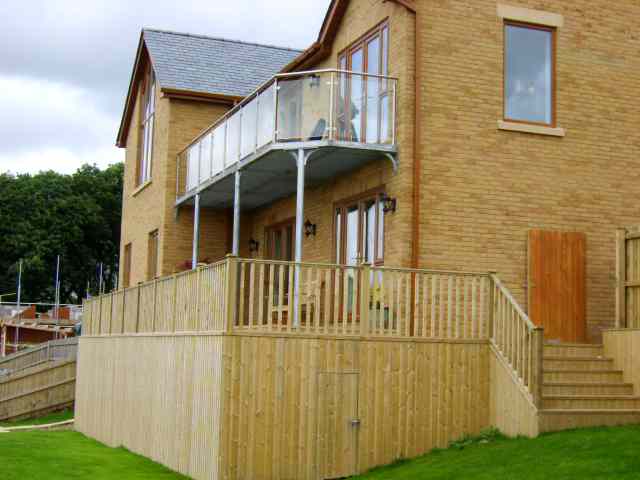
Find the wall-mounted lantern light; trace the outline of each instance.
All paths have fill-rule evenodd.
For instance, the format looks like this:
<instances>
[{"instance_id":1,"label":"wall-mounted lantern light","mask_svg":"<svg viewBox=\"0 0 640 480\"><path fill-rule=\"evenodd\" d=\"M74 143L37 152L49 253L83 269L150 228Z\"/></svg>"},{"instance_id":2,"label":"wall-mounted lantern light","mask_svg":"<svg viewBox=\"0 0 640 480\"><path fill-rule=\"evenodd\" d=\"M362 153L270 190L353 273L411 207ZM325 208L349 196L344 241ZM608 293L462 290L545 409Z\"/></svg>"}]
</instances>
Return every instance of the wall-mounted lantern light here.
<instances>
[{"instance_id":1,"label":"wall-mounted lantern light","mask_svg":"<svg viewBox=\"0 0 640 480\"><path fill-rule=\"evenodd\" d=\"M306 237L313 236L315 236L316 232L316 224L311 223L309 219L308 221L308 218L304 224L304 228Z\"/></svg>"},{"instance_id":2,"label":"wall-mounted lantern light","mask_svg":"<svg viewBox=\"0 0 640 480\"><path fill-rule=\"evenodd\" d=\"M249 253L258 252L259 248L259 242L253 238L250 238L249 243Z\"/></svg>"},{"instance_id":3,"label":"wall-mounted lantern light","mask_svg":"<svg viewBox=\"0 0 640 480\"><path fill-rule=\"evenodd\" d=\"M380 197L380 200L383 206L383 212L386 213L395 212L396 210L396 198L393 198L389 197L386 193L382 193Z\"/></svg>"}]
</instances>

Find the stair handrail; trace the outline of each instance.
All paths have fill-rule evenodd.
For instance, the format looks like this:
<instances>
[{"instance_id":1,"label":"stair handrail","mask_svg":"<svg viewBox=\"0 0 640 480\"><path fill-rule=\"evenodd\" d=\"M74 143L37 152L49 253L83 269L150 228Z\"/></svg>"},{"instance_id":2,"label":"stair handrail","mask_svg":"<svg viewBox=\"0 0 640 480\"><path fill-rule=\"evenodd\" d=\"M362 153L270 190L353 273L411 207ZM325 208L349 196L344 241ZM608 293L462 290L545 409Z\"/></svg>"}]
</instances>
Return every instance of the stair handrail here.
<instances>
[{"instance_id":1,"label":"stair handrail","mask_svg":"<svg viewBox=\"0 0 640 480\"><path fill-rule=\"evenodd\" d=\"M492 281L491 294L491 310L492 326L490 340L496 351L511 368L524 390L529 396L534 405L541 406L543 376L542 372L544 343L543 328L535 325L524 311L512 294L500 280L495 273L491 273L490 277Z\"/></svg>"}]
</instances>

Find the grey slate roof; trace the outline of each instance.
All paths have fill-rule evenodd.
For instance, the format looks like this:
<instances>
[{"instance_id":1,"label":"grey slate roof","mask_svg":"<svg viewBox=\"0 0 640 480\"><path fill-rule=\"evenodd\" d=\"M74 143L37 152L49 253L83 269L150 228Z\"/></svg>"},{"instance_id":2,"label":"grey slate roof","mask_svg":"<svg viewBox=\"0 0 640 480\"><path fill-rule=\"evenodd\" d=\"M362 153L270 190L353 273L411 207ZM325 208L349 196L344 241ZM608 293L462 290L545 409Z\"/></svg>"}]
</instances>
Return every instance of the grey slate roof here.
<instances>
[{"instance_id":1,"label":"grey slate roof","mask_svg":"<svg viewBox=\"0 0 640 480\"><path fill-rule=\"evenodd\" d=\"M246 96L274 75L301 53L300 50L248 43L218 38L152 29L143 29L143 38L150 54L157 78L161 87L207 93L235 96Z\"/></svg>"}]
</instances>

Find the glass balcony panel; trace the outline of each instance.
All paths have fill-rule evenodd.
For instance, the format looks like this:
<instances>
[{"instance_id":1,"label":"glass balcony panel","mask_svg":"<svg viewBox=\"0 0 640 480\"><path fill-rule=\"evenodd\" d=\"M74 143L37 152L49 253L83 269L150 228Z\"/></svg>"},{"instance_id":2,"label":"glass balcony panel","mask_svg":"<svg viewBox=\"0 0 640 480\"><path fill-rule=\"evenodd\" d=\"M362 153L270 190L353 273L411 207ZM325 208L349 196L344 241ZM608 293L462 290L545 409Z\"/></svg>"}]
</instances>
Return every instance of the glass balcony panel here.
<instances>
[{"instance_id":1,"label":"glass balcony panel","mask_svg":"<svg viewBox=\"0 0 640 480\"><path fill-rule=\"evenodd\" d=\"M391 133L393 126L391 125L390 106L390 98L388 94L383 94L380 99L380 138L379 143L384 144L391 143Z\"/></svg>"},{"instance_id":2,"label":"glass balcony panel","mask_svg":"<svg viewBox=\"0 0 640 480\"><path fill-rule=\"evenodd\" d=\"M362 134L363 112L365 104L364 99L364 80L362 75L355 74L351 74L349 81L349 104L347 107L347 119L350 120L350 126L349 141L356 142L362 142Z\"/></svg>"},{"instance_id":3,"label":"glass balcony panel","mask_svg":"<svg viewBox=\"0 0 640 480\"><path fill-rule=\"evenodd\" d=\"M253 153L256 149L257 129L257 121L258 99L256 96L255 98L245 105L242 110L241 121L241 159Z\"/></svg>"},{"instance_id":4,"label":"glass balcony panel","mask_svg":"<svg viewBox=\"0 0 640 480\"><path fill-rule=\"evenodd\" d=\"M215 128L213 132L213 146L212 169L212 175L215 175L221 172L224 168L224 163L226 139L225 133L226 131L226 122L225 122Z\"/></svg>"},{"instance_id":5,"label":"glass balcony panel","mask_svg":"<svg viewBox=\"0 0 640 480\"><path fill-rule=\"evenodd\" d=\"M198 186L199 166L199 142L191 146L188 151L187 164L187 191L190 191Z\"/></svg>"},{"instance_id":6,"label":"glass balcony panel","mask_svg":"<svg viewBox=\"0 0 640 480\"><path fill-rule=\"evenodd\" d=\"M278 83L277 122L277 138L278 142L297 141L301 140L302 95L304 78L282 79Z\"/></svg>"},{"instance_id":7,"label":"glass balcony panel","mask_svg":"<svg viewBox=\"0 0 640 480\"><path fill-rule=\"evenodd\" d=\"M212 145L211 138L211 133L205 134L200 141L200 174L199 176L200 182L203 182L210 178L211 174L211 149Z\"/></svg>"},{"instance_id":8,"label":"glass balcony panel","mask_svg":"<svg viewBox=\"0 0 640 480\"><path fill-rule=\"evenodd\" d=\"M226 144L225 167L226 167L235 163L239 160L240 150L241 115L241 111L238 111L229 118L227 122L227 140Z\"/></svg>"},{"instance_id":9,"label":"glass balcony panel","mask_svg":"<svg viewBox=\"0 0 640 480\"><path fill-rule=\"evenodd\" d=\"M307 141L321 140L328 137L328 132L331 102L331 73L321 73L307 76L302 80L302 111L301 132L302 140Z\"/></svg>"},{"instance_id":10,"label":"glass balcony panel","mask_svg":"<svg viewBox=\"0 0 640 480\"><path fill-rule=\"evenodd\" d=\"M366 143L380 143L379 138L381 118L380 114L381 110L380 79L368 77L366 80L366 102L365 106L366 116L365 124L366 132Z\"/></svg>"},{"instance_id":11,"label":"glass balcony panel","mask_svg":"<svg viewBox=\"0 0 640 480\"><path fill-rule=\"evenodd\" d=\"M258 130L257 141L257 149L273 141L275 125L274 99L275 91L275 83L270 86L259 95L258 104L258 122L257 126Z\"/></svg>"}]
</instances>

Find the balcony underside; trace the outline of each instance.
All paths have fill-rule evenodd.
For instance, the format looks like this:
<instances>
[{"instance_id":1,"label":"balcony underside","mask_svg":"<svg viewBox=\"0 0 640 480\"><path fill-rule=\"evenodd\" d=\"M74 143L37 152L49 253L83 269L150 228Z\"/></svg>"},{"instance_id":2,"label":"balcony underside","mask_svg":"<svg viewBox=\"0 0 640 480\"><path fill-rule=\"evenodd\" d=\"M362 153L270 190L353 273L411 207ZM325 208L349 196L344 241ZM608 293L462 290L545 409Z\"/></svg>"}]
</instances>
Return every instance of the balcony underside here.
<instances>
[{"instance_id":1,"label":"balcony underside","mask_svg":"<svg viewBox=\"0 0 640 480\"><path fill-rule=\"evenodd\" d=\"M305 168L305 187L315 187L374 161L392 162L396 166L396 148L391 146L329 141L318 141L271 144L247 158L230 167L195 189L187 193L176 201L176 206L193 205L195 194L200 193L200 206L209 208L224 209L233 207L234 189L234 174L236 170L241 169L241 210L251 210L268 204L296 193L296 157L298 149L303 148L308 159Z\"/></svg>"}]
</instances>

